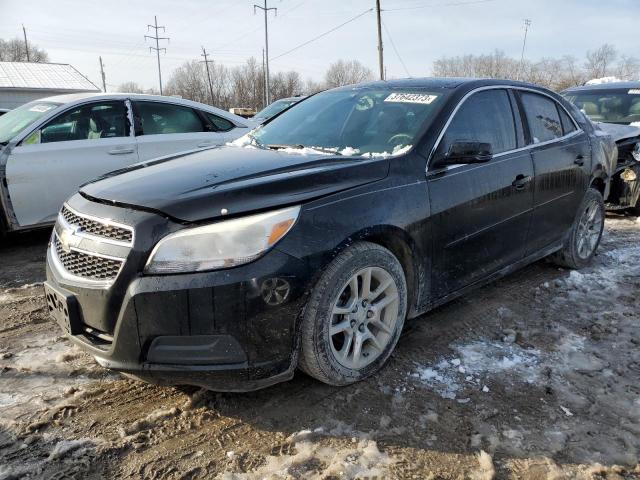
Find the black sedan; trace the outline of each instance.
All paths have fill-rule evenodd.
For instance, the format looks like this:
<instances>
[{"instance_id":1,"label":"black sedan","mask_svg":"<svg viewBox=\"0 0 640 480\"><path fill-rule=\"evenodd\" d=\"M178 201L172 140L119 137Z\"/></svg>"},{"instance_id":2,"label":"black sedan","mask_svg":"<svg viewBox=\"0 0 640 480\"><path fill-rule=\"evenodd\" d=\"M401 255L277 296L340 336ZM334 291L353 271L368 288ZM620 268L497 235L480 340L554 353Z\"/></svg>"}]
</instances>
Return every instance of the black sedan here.
<instances>
[{"instance_id":1,"label":"black sedan","mask_svg":"<svg viewBox=\"0 0 640 480\"><path fill-rule=\"evenodd\" d=\"M470 290L546 256L571 269L587 265L597 250L604 224L603 193L607 187L606 162L591 123L571 104L549 90L511 81L450 79L418 79L372 83L331 90L309 97L230 146L146 162L87 184L62 207L47 254L46 296L51 313L74 342L107 367L154 383L198 385L217 390L236 391L255 389L291 378L297 368L324 382L342 386L362 379L382 368L396 346L406 318L415 317Z\"/></svg>"}]
</instances>

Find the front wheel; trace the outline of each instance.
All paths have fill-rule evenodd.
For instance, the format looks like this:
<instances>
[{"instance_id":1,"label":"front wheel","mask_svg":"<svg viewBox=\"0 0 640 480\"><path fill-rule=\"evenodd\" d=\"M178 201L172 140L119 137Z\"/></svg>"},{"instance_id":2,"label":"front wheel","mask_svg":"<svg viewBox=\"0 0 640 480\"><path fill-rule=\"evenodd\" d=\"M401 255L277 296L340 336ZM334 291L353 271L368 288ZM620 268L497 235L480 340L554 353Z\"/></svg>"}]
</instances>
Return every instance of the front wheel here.
<instances>
[{"instance_id":1,"label":"front wheel","mask_svg":"<svg viewBox=\"0 0 640 480\"><path fill-rule=\"evenodd\" d=\"M407 305L407 288L404 272L398 259L386 248L369 242L359 242L348 248L332 261L320 278L311 295L305 308L301 325L301 350L299 367L307 374L325 383L333 385L347 385L363 379L381 369L391 354L399 338L405 320Z\"/></svg>"},{"instance_id":2,"label":"front wheel","mask_svg":"<svg viewBox=\"0 0 640 480\"><path fill-rule=\"evenodd\" d=\"M553 256L554 262L562 266L574 269L579 269L590 263L596 252L599 245L604 227L605 213L604 203L602 195L597 189L589 188L579 208L578 213L565 244L561 250Z\"/></svg>"}]
</instances>

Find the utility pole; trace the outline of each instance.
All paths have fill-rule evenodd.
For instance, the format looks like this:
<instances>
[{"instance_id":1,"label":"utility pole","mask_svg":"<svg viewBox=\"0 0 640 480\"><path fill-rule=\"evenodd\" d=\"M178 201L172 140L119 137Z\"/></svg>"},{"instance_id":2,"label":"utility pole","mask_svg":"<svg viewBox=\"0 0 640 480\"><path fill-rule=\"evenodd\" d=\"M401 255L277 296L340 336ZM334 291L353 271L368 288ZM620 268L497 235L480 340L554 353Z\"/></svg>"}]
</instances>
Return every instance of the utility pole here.
<instances>
[{"instance_id":1,"label":"utility pole","mask_svg":"<svg viewBox=\"0 0 640 480\"><path fill-rule=\"evenodd\" d=\"M169 41L169 37L159 37L158 32L161 28L164 33L166 28L163 26L158 26L157 21L157 16L154 16L154 25L148 24L148 32L152 27L155 33L153 36L147 35L143 37L155 40L156 47L149 46L150 52L155 49L157 56L158 71L159 81L160 95L164 94L163 93L162 86L162 80L160 62L160 56L159 54L162 49L166 54L166 48L159 48L159 40L165 40Z\"/></svg>"},{"instance_id":2,"label":"utility pole","mask_svg":"<svg viewBox=\"0 0 640 480\"><path fill-rule=\"evenodd\" d=\"M24 24L22 24L23 33L24 37L25 48L27 60L27 62L30 62L30 57L27 39L26 30L24 26Z\"/></svg>"},{"instance_id":3,"label":"utility pole","mask_svg":"<svg viewBox=\"0 0 640 480\"><path fill-rule=\"evenodd\" d=\"M382 33L381 26L381 13L380 0L376 0L376 13L377 23L378 45L379 67L380 80L384 80L385 78L384 72L383 53Z\"/></svg>"},{"instance_id":4,"label":"utility pole","mask_svg":"<svg viewBox=\"0 0 640 480\"><path fill-rule=\"evenodd\" d=\"M99 59L101 74L103 89L103 90L106 94L106 83L105 76L104 67L101 56L99 56Z\"/></svg>"},{"instance_id":5,"label":"utility pole","mask_svg":"<svg viewBox=\"0 0 640 480\"><path fill-rule=\"evenodd\" d=\"M209 67L209 62L213 62L212 60L208 60L208 55L204 47L202 45L202 52L204 52L200 55L206 60L202 61L205 63L207 74L210 92L211 98L211 105L213 105L214 97L212 83Z\"/></svg>"},{"instance_id":6,"label":"utility pole","mask_svg":"<svg viewBox=\"0 0 640 480\"><path fill-rule=\"evenodd\" d=\"M268 104L266 94L267 90L266 83L265 66L265 51L263 47L262 52L262 61L263 81L263 108L267 106Z\"/></svg>"},{"instance_id":7,"label":"utility pole","mask_svg":"<svg viewBox=\"0 0 640 480\"><path fill-rule=\"evenodd\" d=\"M265 92L266 103L269 104L270 102L270 94L269 90L270 86L269 65L269 59L268 36L268 12L271 10L275 11L275 15L277 15L277 8L268 8L267 4L267 0L264 0L264 7L254 4L254 15L257 9L263 10L264 14L265 32L265 58L266 62L265 77L265 84L266 94Z\"/></svg>"},{"instance_id":8,"label":"utility pole","mask_svg":"<svg viewBox=\"0 0 640 480\"><path fill-rule=\"evenodd\" d=\"M518 76L518 80L520 80L522 75L522 72L524 64L524 56L526 44L528 29L530 26L532 22L530 19L525 19L524 22L525 29L522 49L520 66Z\"/></svg>"}]
</instances>

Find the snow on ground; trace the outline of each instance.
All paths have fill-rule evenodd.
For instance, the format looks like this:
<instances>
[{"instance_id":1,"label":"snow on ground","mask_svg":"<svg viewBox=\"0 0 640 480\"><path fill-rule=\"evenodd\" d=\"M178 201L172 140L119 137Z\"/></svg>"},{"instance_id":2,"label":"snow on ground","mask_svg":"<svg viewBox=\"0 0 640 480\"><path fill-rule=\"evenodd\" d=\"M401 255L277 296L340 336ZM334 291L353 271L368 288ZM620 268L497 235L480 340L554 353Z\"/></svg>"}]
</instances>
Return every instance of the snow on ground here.
<instances>
[{"instance_id":1,"label":"snow on ground","mask_svg":"<svg viewBox=\"0 0 640 480\"><path fill-rule=\"evenodd\" d=\"M307 479L342 478L354 479L361 478L387 478L387 468L394 462L387 454L379 450L376 441L370 439L368 435L358 432L352 432L351 443L338 446L334 443L322 442L328 437L345 434L345 426L339 425L335 429L326 431L321 427L311 430L303 430L291 435L288 439L295 451L291 454L267 456L264 464L250 473L234 473L227 471L216 477L222 480L252 480L284 478L303 478ZM235 452L231 451L226 454L232 461L235 457Z\"/></svg>"}]
</instances>

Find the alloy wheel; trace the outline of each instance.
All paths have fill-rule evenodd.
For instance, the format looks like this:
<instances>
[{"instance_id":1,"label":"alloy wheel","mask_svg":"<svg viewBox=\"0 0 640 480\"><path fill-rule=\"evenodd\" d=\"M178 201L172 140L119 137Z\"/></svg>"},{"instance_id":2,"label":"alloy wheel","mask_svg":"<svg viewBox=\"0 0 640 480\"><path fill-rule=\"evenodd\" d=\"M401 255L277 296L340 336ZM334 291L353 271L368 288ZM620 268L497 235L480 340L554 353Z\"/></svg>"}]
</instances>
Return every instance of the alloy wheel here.
<instances>
[{"instance_id":1,"label":"alloy wheel","mask_svg":"<svg viewBox=\"0 0 640 480\"><path fill-rule=\"evenodd\" d=\"M603 212L601 206L596 200L589 202L583 213L578 225L576 235L576 242L578 256L582 259L586 259L590 257L596 249L601 232L603 219Z\"/></svg>"},{"instance_id":2,"label":"alloy wheel","mask_svg":"<svg viewBox=\"0 0 640 480\"><path fill-rule=\"evenodd\" d=\"M367 267L354 274L342 288L332 308L329 335L331 350L337 362L347 368L360 369L370 364L378 358L392 340L399 313L399 299L398 288L392 276L384 269L377 267Z\"/></svg>"}]
</instances>

